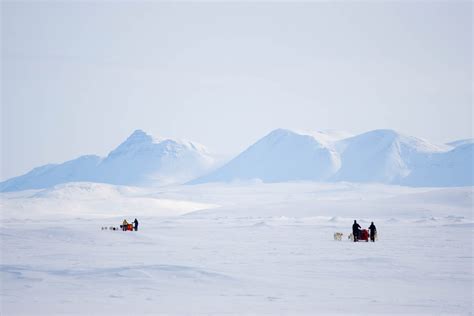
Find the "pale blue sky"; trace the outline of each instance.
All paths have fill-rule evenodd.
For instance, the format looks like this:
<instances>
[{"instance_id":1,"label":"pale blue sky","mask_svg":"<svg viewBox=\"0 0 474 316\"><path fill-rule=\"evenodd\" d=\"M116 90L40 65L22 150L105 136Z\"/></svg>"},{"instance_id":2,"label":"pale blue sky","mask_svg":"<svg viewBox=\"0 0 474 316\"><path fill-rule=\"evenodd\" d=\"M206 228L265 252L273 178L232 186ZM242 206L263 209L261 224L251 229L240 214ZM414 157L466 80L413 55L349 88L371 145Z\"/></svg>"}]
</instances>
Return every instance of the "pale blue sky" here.
<instances>
[{"instance_id":1,"label":"pale blue sky","mask_svg":"<svg viewBox=\"0 0 474 316\"><path fill-rule=\"evenodd\" d=\"M214 152L230 156L239 152L271 130L279 127L310 130L337 129L358 133L378 128L390 128L436 142L472 137L472 4L468 2L351 2L295 4L286 3L194 4L83 2L25 2L17 3L2 1L1 133L2 167L0 179L5 179L25 172L36 166L51 162L61 162L85 154L105 155L138 127L157 136L184 138L202 143Z\"/></svg>"}]
</instances>

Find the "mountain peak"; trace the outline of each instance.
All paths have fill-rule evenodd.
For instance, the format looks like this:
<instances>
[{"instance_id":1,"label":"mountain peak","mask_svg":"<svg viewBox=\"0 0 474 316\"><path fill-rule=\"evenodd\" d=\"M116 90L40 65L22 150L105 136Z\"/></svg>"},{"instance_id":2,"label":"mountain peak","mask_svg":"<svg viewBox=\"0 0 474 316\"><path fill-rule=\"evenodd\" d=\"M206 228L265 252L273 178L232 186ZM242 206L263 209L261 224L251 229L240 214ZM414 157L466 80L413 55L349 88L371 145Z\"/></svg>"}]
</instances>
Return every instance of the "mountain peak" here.
<instances>
[{"instance_id":1,"label":"mountain peak","mask_svg":"<svg viewBox=\"0 0 474 316\"><path fill-rule=\"evenodd\" d=\"M143 146L147 146L153 143L153 137L142 130L137 129L123 142L115 149L109 153L108 158L113 157L138 148Z\"/></svg>"},{"instance_id":2,"label":"mountain peak","mask_svg":"<svg viewBox=\"0 0 474 316\"><path fill-rule=\"evenodd\" d=\"M288 129L282 128L279 128L272 130L270 134L283 134L294 133L294 132Z\"/></svg>"},{"instance_id":3,"label":"mountain peak","mask_svg":"<svg viewBox=\"0 0 474 316\"><path fill-rule=\"evenodd\" d=\"M369 131L365 133L361 134L362 135L370 136L380 138L392 139L392 140L402 136L402 134L392 129L378 129L370 131Z\"/></svg>"},{"instance_id":4,"label":"mountain peak","mask_svg":"<svg viewBox=\"0 0 474 316\"><path fill-rule=\"evenodd\" d=\"M141 129L137 129L129 136L125 142L149 142L153 141L153 137L142 130Z\"/></svg>"},{"instance_id":5,"label":"mountain peak","mask_svg":"<svg viewBox=\"0 0 474 316\"><path fill-rule=\"evenodd\" d=\"M272 130L268 135L267 133L267 137L271 138L275 138L284 137L292 134L296 134L296 133L288 129L279 128L274 130Z\"/></svg>"},{"instance_id":6,"label":"mountain peak","mask_svg":"<svg viewBox=\"0 0 474 316\"><path fill-rule=\"evenodd\" d=\"M209 182L232 181L236 179L243 180L259 179L265 182L271 182L312 180L319 181L327 180L339 167L340 162L338 157L332 149L325 146L317 139L310 134L297 132L291 130L279 128L272 131L252 145L225 165L209 174L194 180L190 183L195 184Z\"/></svg>"}]
</instances>

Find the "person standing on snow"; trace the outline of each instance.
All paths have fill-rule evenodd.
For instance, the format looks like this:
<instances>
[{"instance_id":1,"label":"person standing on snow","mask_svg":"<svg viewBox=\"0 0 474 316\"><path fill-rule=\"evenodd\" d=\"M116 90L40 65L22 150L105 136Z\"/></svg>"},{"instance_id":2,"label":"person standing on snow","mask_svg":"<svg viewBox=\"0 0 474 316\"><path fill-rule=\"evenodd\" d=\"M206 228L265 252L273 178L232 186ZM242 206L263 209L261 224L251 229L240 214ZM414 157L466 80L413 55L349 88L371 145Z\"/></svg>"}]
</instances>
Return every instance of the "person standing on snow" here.
<instances>
[{"instance_id":1,"label":"person standing on snow","mask_svg":"<svg viewBox=\"0 0 474 316\"><path fill-rule=\"evenodd\" d=\"M354 239L354 242L358 241L359 237L359 232L361 228L361 226L355 221L357 220L354 220L354 224L352 226L352 231Z\"/></svg>"},{"instance_id":2,"label":"person standing on snow","mask_svg":"<svg viewBox=\"0 0 474 316\"><path fill-rule=\"evenodd\" d=\"M123 231L126 231L127 229L128 223L126 219L124 219L122 227Z\"/></svg>"},{"instance_id":3,"label":"person standing on snow","mask_svg":"<svg viewBox=\"0 0 474 316\"><path fill-rule=\"evenodd\" d=\"M373 222L371 222L371 225L369 227L370 234L370 238L372 242L375 242L375 236L377 232L376 228Z\"/></svg>"},{"instance_id":4,"label":"person standing on snow","mask_svg":"<svg viewBox=\"0 0 474 316\"><path fill-rule=\"evenodd\" d=\"M133 220L134 226L134 230L137 231L138 229L138 220L135 218L134 222Z\"/></svg>"}]
</instances>

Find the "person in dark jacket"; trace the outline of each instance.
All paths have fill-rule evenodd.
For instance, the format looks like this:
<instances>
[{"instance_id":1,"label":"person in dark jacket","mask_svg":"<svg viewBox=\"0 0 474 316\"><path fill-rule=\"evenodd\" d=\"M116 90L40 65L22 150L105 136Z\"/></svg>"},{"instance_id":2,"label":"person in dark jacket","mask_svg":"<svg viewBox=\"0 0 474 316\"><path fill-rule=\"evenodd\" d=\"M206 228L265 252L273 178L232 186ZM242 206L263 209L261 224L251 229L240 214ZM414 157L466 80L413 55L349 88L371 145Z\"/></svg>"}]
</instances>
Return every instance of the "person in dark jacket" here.
<instances>
[{"instance_id":1,"label":"person in dark jacket","mask_svg":"<svg viewBox=\"0 0 474 316\"><path fill-rule=\"evenodd\" d=\"M352 231L354 239L354 242L358 241L359 237L359 235L361 227L356 221L357 220L354 220L354 224L352 226Z\"/></svg>"},{"instance_id":2,"label":"person in dark jacket","mask_svg":"<svg viewBox=\"0 0 474 316\"><path fill-rule=\"evenodd\" d=\"M373 222L372 221L370 227L369 225L370 236L370 240L373 242L375 242L375 238L377 231L375 226Z\"/></svg>"},{"instance_id":3,"label":"person in dark jacket","mask_svg":"<svg viewBox=\"0 0 474 316\"><path fill-rule=\"evenodd\" d=\"M137 231L138 229L138 220L135 218L134 222L133 220L134 226L134 230Z\"/></svg>"}]
</instances>

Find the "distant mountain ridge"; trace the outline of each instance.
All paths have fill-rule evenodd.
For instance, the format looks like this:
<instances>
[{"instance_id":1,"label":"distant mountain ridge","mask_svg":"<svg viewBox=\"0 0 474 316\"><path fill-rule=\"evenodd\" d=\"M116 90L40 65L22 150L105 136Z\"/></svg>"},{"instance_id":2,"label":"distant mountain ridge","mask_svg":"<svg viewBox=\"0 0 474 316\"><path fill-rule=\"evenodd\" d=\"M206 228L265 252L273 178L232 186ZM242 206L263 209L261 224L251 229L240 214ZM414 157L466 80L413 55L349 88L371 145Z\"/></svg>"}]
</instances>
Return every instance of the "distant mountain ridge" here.
<instances>
[{"instance_id":1,"label":"distant mountain ridge","mask_svg":"<svg viewBox=\"0 0 474 316\"><path fill-rule=\"evenodd\" d=\"M107 157L103 158L94 155L82 156L76 159L57 165L47 165L36 168L26 174L0 183L0 191L13 191L44 188L63 183L83 181L125 185L148 185L186 182L208 171L214 165L214 160L202 145L186 141L181 141L169 139L156 139L140 130L136 130L122 143L115 149L111 151Z\"/></svg>"},{"instance_id":2,"label":"distant mountain ridge","mask_svg":"<svg viewBox=\"0 0 474 316\"><path fill-rule=\"evenodd\" d=\"M215 171L194 180L190 184L258 179L264 182L278 182L303 180L320 181L338 181L395 184L411 186L458 186L473 185L473 144L467 140L440 145L436 145L422 139L402 134L392 130L374 130L359 135L347 137L344 133L300 132L278 129L264 137L228 163Z\"/></svg>"},{"instance_id":3,"label":"distant mountain ridge","mask_svg":"<svg viewBox=\"0 0 474 316\"><path fill-rule=\"evenodd\" d=\"M382 129L354 135L338 131L307 132L284 129L276 129L261 139L230 161L214 170L216 163L204 146L192 142L169 139L156 139L140 130L136 130L122 143L103 158L93 155L83 156L61 164L40 166L23 175L0 183L0 192L44 188L67 182L96 182L113 184L142 186L170 184L244 181L257 179L264 182L309 181L334 182L338 181L395 184L410 186L433 186L437 187L466 186L474 186L473 163L474 144L472 139L459 140L446 144L436 145L422 139L401 134L393 130Z\"/></svg>"}]
</instances>

